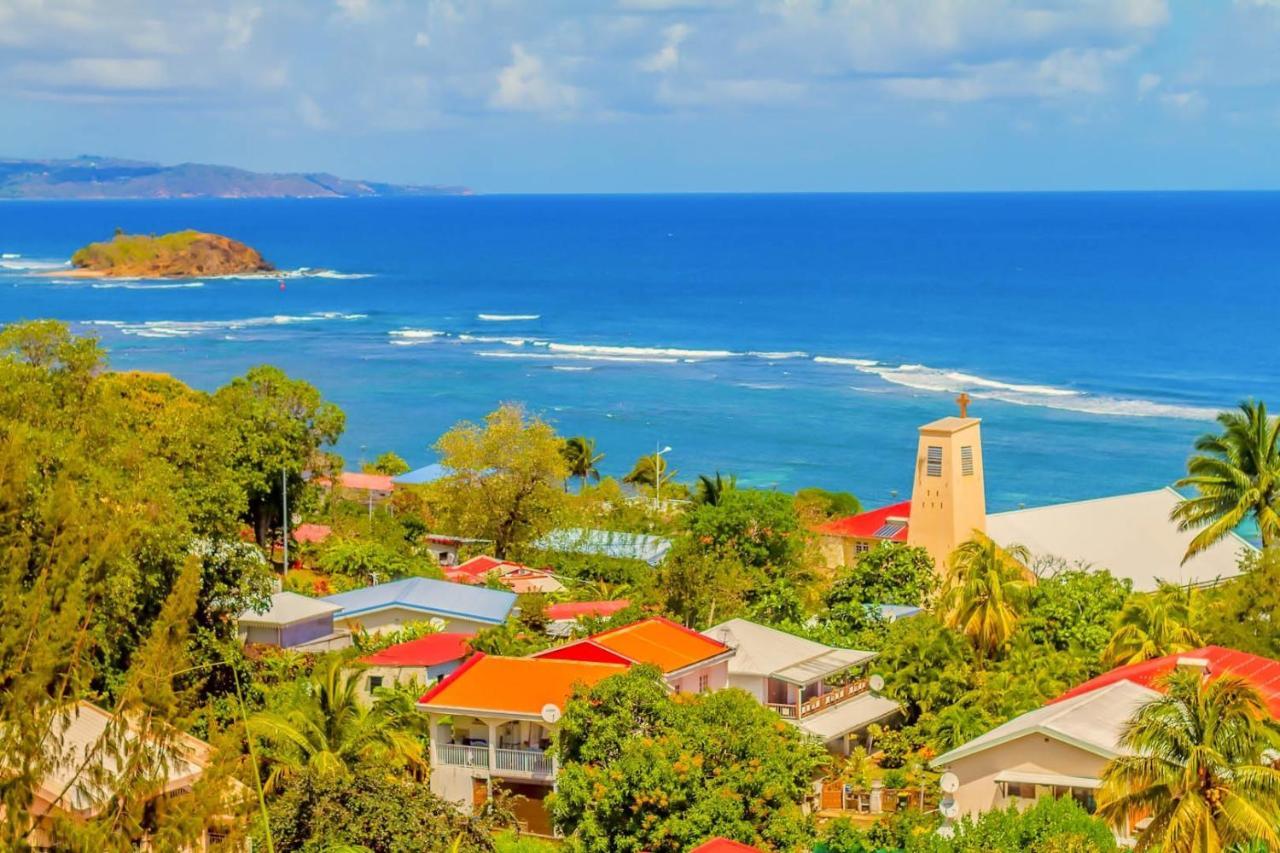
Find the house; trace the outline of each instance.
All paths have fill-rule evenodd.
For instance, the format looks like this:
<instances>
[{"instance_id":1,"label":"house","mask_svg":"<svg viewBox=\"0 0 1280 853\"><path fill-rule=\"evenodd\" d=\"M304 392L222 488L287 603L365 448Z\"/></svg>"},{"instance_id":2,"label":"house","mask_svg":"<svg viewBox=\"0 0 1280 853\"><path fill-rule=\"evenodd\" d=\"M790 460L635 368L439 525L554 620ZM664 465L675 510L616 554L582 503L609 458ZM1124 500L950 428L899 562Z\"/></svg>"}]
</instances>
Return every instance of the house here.
<instances>
[{"instance_id":1,"label":"house","mask_svg":"<svg viewBox=\"0 0 1280 853\"><path fill-rule=\"evenodd\" d=\"M388 647L358 660L368 667L363 674L363 693L370 695L379 687L416 682L425 688L433 685L456 670L471 653L470 642L474 634L454 632L439 632Z\"/></svg>"},{"instance_id":2,"label":"house","mask_svg":"<svg viewBox=\"0 0 1280 853\"><path fill-rule=\"evenodd\" d=\"M444 570L446 579L457 583L482 584L492 574L501 583L517 594L536 593L552 593L564 591L565 586L548 571L536 569L517 563L486 556L476 556L458 565Z\"/></svg>"},{"instance_id":3,"label":"house","mask_svg":"<svg viewBox=\"0 0 1280 853\"><path fill-rule=\"evenodd\" d=\"M171 732L164 743L139 741L145 736L132 724L123 725L115 715L87 701L78 701L54 718L46 743L52 759L44 777L36 783L32 808L34 821L26 840L36 849L54 849L54 819L90 820L114 805L112 796L113 780L122 772L121 759L143 750L160 759L154 803L189 793L207 768L212 750L209 744L183 732ZM227 837L236 808L231 800L247 795L247 788L232 780L227 816L215 819L201 830L200 840L188 850L203 850Z\"/></svg>"},{"instance_id":4,"label":"house","mask_svg":"<svg viewBox=\"0 0 1280 853\"><path fill-rule=\"evenodd\" d=\"M459 552L464 545L478 545L491 544L491 540L468 538L442 534L429 534L424 537L428 549L436 558L439 565L443 568L457 565Z\"/></svg>"},{"instance_id":5,"label":"house","mask_svg":"<svg viewBox=\"0 0 1280 853\"><path fill-rule=\"evenodd\" d=\"M427 465L399 475L392 477L393 485L426 485L442 479L448 475L448 469L438 463L432 463Z\"/></svg>"},{"instance_id":6,"label":"house","mask_svg":"<svg viewBox=\"0 0 1280 853\"><path fill-rule=\"evenodd\" d=\"M1108 570L1118 577L1130 579L1137 591L1153 590L1161 580L1182 584L1204 585L1238 574L1238 556L1254 547L1234 533L1183 563L1183 556L1196 531L1179 531L1169 515L1182 497L1171 488L987 514L980 419L961 416L945 418L920 426L911 499L845 518L829 521L815 528L826 562L832 567L847 565L880 542L900 542L927 549L942 572L953 550L979 532L1001 545L1023 544L1032 552L1031 568L1042 571L1064 566L1085 565Z\"/></svg>"},{"instance_id":7,"label":"house","mask_svg":"<svg viewBox=\"0 0 1280 853\"><path fill-rule=\"evenodd\" d=\"M550 636L569 637L582 618L594 617L603 619L610 617L631 606L631 601L627 599L558 603L547 606L544 612L548 621L547 632Z\"/></svg>"},{"instance_id":8,"label":"house","mask_svg":"<svg viewBox=\"0 0 1280 853\"><path fill-rule=\"evenodd\" d=\"M846 755L872 724L884 721L901 711L898 703L877 694L869 686L869 668L877 653L829 646L742 619L732 619L708 629L704 634L735 651L728 661L728 686L743 689L763 705L777 712L782 718L823 741L833 751Z\"/></svg>"},{"instance_id":9,"label":"house","mask_svg":"<svg viewBox=\"0 0 1280 853\"><path fill-rule=\"evenodd\" d=\"M953 772L959 785L952 796L957 815L975 814L1015 803L1029 803L1042 796L1072 796L1091 811L1104 768L1111 759L1127 752L1120 742L1121 729L1141 705L1161 695L1163 677L1178 668L1189 668L1211 679L1230 672L1250 681L1259 691L1273 716L1280 714L1280 661L1217 646L1208 646L1177 655L1171 655L1113 669L1079 685L1040 708L1020 716L934 759L933 766Z\"/></svg>"},{"instance_id":10,"label":"house","mask_svg":"<svg viewBox=\"0 0 1280 853\"><path fill-rule=\"evenodd\" d=\"M546 551L581 554L613 558L639 560L655 567L664 560L672 545L669 539L653 535L590 529L568 528L553 531L534 542L532 547Z\"/></svg>"},{"instance_id":11,"label":"house","mask_svg":"<svg viewBox=\"0 0 1280 853\"><path fill-rule=\"evenodd\" d=\"M545 657L515 658L477 654L421 697L419 707L430 719L431 791L469 813L485 802L496 785L525 799L517 801L516 812L526 831L550 836L552 828L542 803L553 788L557 765L550 747L555 727L576 685L590 687L608 677L627 671L628 663L555 659Z\"/></svg>"},{"instance_id":12,"label":"house","mask_svg":"<svg viewBox=\"0 0 1280 853\"><path fill-rule=\"evenodd\" d=\"M349 632L335 627L334 618L341 606L326 601L287 591L272 594L268 608L261 613L250 608L239 615L238 632L243 643L294 649L307 652L318 652L344 648L351 644Z\"/></svg>"},{"instance_id":13,"label":"house","mask_svg":"<svg viewBox=\"0 0 1280 853\"><path fill-rule=\"evenodd\" d=\"M442 623L442 630L474 633L483 628L503 623L515 604L516 597L514 593L420 577L412 577L328 596L321 600L340 608L334 616L335 625L348 630L362 630L373 632L398 629L409 623L437 619Z\"/></svg>"},{"instance_id":14,"label":"house","mask_svg":"<svg viewBox=\"0 0 1280 853\"><path fill-rule=\"evenodd\" d=\"M298 545L309 544L318 544L323 542L331 536L333 530L327 525L312 523L303 523L294 528L291 533L293 539Z\"/></svg>"},{"instance_id":15,"label":"house","mask_svg":"<svg viewBox=\"0 0 1280 853\"><path fill-rule=\"evenodd\" d=\"M661 617L651 617L630 624L612 629L538 653L532 657L543 659L593 661L628 665L649 664L657 666L664 676L669 687L676 693L697 693L722 689L729 684L729 662L735 651L720 641Z\"/></svg>"}]
</instances>

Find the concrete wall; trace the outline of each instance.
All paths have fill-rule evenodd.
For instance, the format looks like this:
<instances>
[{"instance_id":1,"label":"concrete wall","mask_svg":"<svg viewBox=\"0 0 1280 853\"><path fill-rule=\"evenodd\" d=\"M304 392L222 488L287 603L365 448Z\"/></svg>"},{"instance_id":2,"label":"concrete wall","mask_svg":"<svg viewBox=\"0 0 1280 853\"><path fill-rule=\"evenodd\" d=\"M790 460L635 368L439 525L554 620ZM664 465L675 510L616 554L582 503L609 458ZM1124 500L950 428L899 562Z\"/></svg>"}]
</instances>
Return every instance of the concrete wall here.
<instances>
[{"instance_id":1,"label":"concrete wall","mask_svg":"<svg viewBox=\"0 0 1280 853\"><path fill-rule=\"evenodd\" d=\"M392 607L380 611L357 614L353 616L334 620L334 626L354 631L361 628L371 633L397 630L407 623L426 621L437 618L445 623L443 630L449 632L475 633L491 624L440 614L435 614L406 608Z\"/></svg>"},{"instance_id":2,"label":"concrete wall","mask_svg":"<svg viewBox=\"0 0 1280 853\"><path fill-rule=\"evenodd\" d=\"M448 765L436 765L431 768L430 787L432 793L453 804L465 814L471 814L473 810L473 787L476 771L467 768Z\"/></svg>"},{"instance_id":3,"label":"concrete wall","mask_svg":"<svg viewBox=\"0 0 1280 853\"><path fill-rule=\"evenodd\" d=\"M1006 800L1001 794L1001 786L994 779L1003 771L1018 771L1095 778L1099 778L1108 760L1100 756L1039 734L1031 734L953 762L948 769L960 778L960 786L954 797L962 815L971 815L1007 806L1012 800Z\"/></svg>"},{"instance_id":4,"label":"concrete wall","mask_svg":"<svg viewBox=\"0 0 1280 853\"><path fill-rule=\"evenodd\" d=\"M705 689L710 691L721 690L729 685L728 668L728 660L707 666L703 666L690 671L676 678L667 678L668 683L674 691L685 693L700 693L700 679L706 675L708 683Z\"/></svg>"},{"instance_id":5,"label":"concrete wall","mask_svg":"<svg viewBox=\"0 0 1280 853\"><path fill-rule=\"evenodd\" d=\"M276 627L242 624L240 631L243 642L262 645L280 646L280 630Z\"/></svg>"},{"instance_id":6,"label":"concrete wall","mask_svg":"<svg viewBox=\"0 0 1280 853\"><path fill-rule=\"evenodd\" d=\"M333 633L333 621L331 613L313 619L296 623L281 628L281 644L285 647L294 647L324 637Z\"/></svg>"},{"instance_id":7,"label":"concrete wall","mask_svg":"<svg viewBox=\"0 0 1280 853\"><path fill-rule=\"evenodd\" d=\"M766 704L766 687L767 679L763 677L754 675L730 675L728 681L728 687L741 689L752 695L759 704Z\"/></svg>"},{"instance_id":8,"label":"concrete wall","mask_svg":"<svg viewBox=\"0 0 1280 853\"><path fill-rule=\"evenodd\" d=\"M438 680L451 673L460 665L462 661L451 661L444 664L430 667L412 666L372 666L366 669L361 678L359 697L362 701L368 701L373 697L369 686L371 677L382 677L381 686L389 687L395 684L406 685L414 681L424 691Z\"/></svg>"},{"instance_id":9,"label":"concrete wall","mask_svg":"<svg viewBox=\"0 0 1280 853\"><path fill-rule=\"evenodd\" d=\"M940 573L946 573L949 555L958 545L972 538L974 530L985 531L986 517L982 447L979 420L974 418L945 418L920 427L908 533L908 545L925 547L933 557ZM930 474L927 459L929 448L940 448L941 463L935 476ZM964 448L968 448L972 462L971 473L965 475L962 460Z\"/></svg>"}]
</instances>

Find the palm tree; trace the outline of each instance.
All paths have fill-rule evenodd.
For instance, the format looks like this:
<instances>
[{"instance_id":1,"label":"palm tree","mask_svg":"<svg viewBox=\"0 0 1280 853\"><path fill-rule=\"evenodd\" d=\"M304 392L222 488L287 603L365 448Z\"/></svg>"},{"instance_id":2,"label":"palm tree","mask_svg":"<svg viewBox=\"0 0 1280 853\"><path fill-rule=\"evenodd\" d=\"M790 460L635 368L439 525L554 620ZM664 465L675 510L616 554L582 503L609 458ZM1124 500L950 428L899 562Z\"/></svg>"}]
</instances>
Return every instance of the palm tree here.
<instances>
[{"instance_id":1,"label":"palm tree","mask_svg":"<svg viewBox=\"0 0 1280 853\"><path fill-rule=\"evenodd\" d=\"M300 682L283 708L262 711L249 718L249 731L270 746L268 759L272 764L266 786L274 790L282 783L307 772L329 778L345 776L353 766L367 759L409 768L421 775L426 769L423 751L424 719L400 691L386 690L369 704L363 704L357 696L365 667L335 655L320 663L307 679Z\"/></svg>"},{"instance_id":2,"label":"palm tree","mask_svg":"<svg viewBox=\"0 0 1280 853\"><path fill-rule=\"evenodd\" d=\"M698 503L714 506L718 506L726 493L736 489L736 477L732 475L725 479L718 470L713 478L707 475L699 475L695 500Z\"/></svg>"},{"instance_id":3,"label":"palm tree","mask_svg":"<svg viewBox=\"0 0 1280 853\"><path fill-rule=\"evenodd\" d=\"M1171 516L1181 530L1200 530L1188 546L1183 562L1225 537L1248 516L1255 520L1264 547L1280 542L1280 418L1268 418L1265 403L1250 400L1239 403L1239 410L1219 413L1217 420L1223 428L1222 434L1204 434L1193 445L1199 453L1188 460L1188 476L1175 483L1179 487L1196 487L1197 496L1179 501Z\"/></svg>"},{"instance_id":4,"label":"palm tree","mask_svg":"<svg viewBox=\"0 0 1280 853\"><path fill-rule=\"evenodd\" d=\"M1163 685L1168 692L1140 707L1124 728L1119 742L1130 753L1113 759L1103 772L1098 814L1121 829L1133 819L1147 815L1152 819L1138 840L1138 850L1158 849L1164 853L1222 850L1229 845L1257 840L1270 850L1280 849L1280 773L1265 756L1277 743L1275 725L1258 691L1245 679L1228 673L1208 681L1192 670L1170 673Z\"/></svg>"},{"instance_id":5,"label":"palm tree","mask_svg":"<svg viewBox=\"0 0 1280 853\"><path fill-rule=\"evenodd\" d=\"M665 457L648 454L638 458L632 470L623 478L623 482L634 485L642 485L652 487L657 487L659 480L663 486L668 484L677 472L669 470Z\"/></svg>"},{"instance_id":6,"label":"palm tree","mask_svg":"<svg viewBox=\"0 0 1280 853\"><path fill-rule=\"evenodd\" d=\"M568 466L570 476L578 477L581 483L580 491L584 490L589 479L599 482L600 474L597 464L604 459L605 454L596 452L596 446L594 440L584 436L576 436L565 439L562 449L562 454Z\"/></svg>"},{"instance_id":7,"label":"palm tree","mask_svg":"<svg viewBox=\"0 0 1280 853\"><path fill-rule=\"evenodd\" d=\"M1003 549L989 538L983 537L962 543L951 555L951 571L943 595L944 623L968 637L981 655L994 653L1006 643L1012 635L1029 590L1024 567L1030 559L1029 551L1022 545L1013 545Z\"/></svg>"},{"instance_id":8,"label":"palm tree","mask_svg":"<svg viewBox=\"0 0 1280 853\"><path fill-rule=\"evenodd\" d=\"M1102 655L1104 665L1112 668L1188 651L1204 645L1202 639L1194 628L1198 603L1195 591L1189 587L1185 589L1171 584L1162 584L1155 593L1131 595L1117 617L1115 630Z\"/></svg>"}]
</instances>

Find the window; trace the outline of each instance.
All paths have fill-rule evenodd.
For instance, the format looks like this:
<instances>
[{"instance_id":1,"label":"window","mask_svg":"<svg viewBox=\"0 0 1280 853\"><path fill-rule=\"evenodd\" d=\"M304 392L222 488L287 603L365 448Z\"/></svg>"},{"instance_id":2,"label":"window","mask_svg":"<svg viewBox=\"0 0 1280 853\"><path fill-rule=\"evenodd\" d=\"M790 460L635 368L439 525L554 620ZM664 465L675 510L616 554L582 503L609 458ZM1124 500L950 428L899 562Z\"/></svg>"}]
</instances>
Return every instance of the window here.
<instances>
[{"instance_id":1,"label":"window","mask_svg":"<svg viewBox=\"0 0 1280 853\"><path fill-rule=\"evenodd\" d=\"M698 679L698 691L701 693L709 690L709 674L701 674Z\"/></svg>"},{"instance_id":2,"label":"window","mask_svg":"<svg viewBox=\"0 0 1280 853\"><path fill-rule=\"evenodd\" d=\"M974 472L973 450L972 446L961 446L961 472L963 476L971 476Z\"/></svg>"},{"instance_id":3,"label":"window","mask_svg":"<svg viewBox=\"0 0 1280 853\"><path fill-rule=\"evenodd\" d=\"M870 544L864 541L857 541L854 545L854 554L860 554L870 552Z\"/></svg>"},{"instance_id":4,"label":"window","mask_svg":"<svg viewBox=\"0 0 1280 853\"><path fill-rule=\"evenodd\" d=\"M926 475L932 477L942 477L942 464L943 450L941 446L927 446L926 463Z\"/></svg>"},{"instance_id":5,"label":"window","mask_svg":"<svg viewBox=\"0 0 1280 853\"><path fill-rule=\"evenodd\" d=\"M383 676L368 676L368 692L371 694L383 685Z\"/></svg>"}]
</instances>

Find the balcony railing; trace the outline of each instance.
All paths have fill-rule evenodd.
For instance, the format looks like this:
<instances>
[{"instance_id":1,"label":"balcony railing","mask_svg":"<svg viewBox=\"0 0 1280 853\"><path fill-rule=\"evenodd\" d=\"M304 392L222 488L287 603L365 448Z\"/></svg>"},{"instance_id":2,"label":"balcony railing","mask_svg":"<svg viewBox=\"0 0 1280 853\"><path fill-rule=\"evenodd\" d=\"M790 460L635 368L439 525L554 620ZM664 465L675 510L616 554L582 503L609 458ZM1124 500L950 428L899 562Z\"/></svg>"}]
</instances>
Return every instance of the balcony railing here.
<instances>
[{"instance_id":1,"label":"balcony railing","mask_svg":"<svg viewBox=\"0 0 1280 853\"><path fill-rule=\"evenodd\" d=\"M435 750L439 764L479 768L500 773L510 773L534 776L551 776L555 770L550 753L539 750L527 749L494 749L494 766L490 768L490 755L488 746L472 746L437 742Z\"/></svg>"},{"instance_id":2,"label":"balcony railing","mask_svg":"<svg viewBox=\"0 0 1280 853\"><path fill-rule=\"evenodd\" d=\"M802 719L821 712L863 694L868 688L867 679L858 679L832 689L825 693L796 704L787 704L767 703L767 707L774 710L786 719Z\"/></svg>"}]
</instances>

